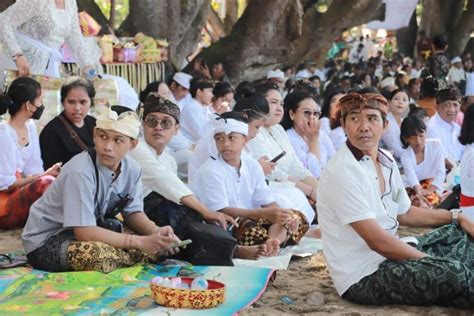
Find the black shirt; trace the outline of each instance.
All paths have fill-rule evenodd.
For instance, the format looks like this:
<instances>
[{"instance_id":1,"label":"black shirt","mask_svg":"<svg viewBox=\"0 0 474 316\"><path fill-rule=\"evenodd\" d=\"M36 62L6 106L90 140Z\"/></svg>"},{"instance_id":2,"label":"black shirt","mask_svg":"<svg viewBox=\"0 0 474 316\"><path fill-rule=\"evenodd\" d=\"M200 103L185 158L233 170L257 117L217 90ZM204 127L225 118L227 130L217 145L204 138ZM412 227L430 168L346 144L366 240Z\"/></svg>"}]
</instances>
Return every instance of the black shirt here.
<instances>
[{"instance_id":1,"label":"black shirt","mask_svg":"<svg viewBox=\"0 0 474 316\"><path fill-rule=\"evenodd\" d=\"M78 144L71 138L70 134L64 125L58 117L56 117L48 123L41 132L39 137L40 141L41 154L45 171L54 164L58 162L66 163L74 156L82 151ZM87 115L84 120L84 125L80 128L76 126L66 118L63 111L60 115L64 117L87 147L90 148L94 147L93 136L93 131L97 120L94 117Z\"/></svg>"}]
</instances>

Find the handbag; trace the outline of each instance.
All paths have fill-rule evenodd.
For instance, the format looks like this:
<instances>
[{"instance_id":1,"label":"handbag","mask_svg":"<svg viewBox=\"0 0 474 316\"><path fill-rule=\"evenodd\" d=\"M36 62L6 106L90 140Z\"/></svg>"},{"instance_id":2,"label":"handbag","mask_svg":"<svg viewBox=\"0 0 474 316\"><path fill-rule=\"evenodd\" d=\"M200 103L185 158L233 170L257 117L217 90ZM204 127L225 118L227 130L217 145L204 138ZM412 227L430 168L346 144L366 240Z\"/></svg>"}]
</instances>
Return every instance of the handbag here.
<instances>
[{"instance_id":1,"label":"handbag","mask_svg":"<svg viewBox=\"0 0 474 316\"><path fill-rule=\"evenodd\" d=\"M191 239L193 242L173 257L177 259L185 260L195 265L208 265L233 266L233 257L237 242L235 238L221 227L217 225L205 223L199 213L183 205L179 205L173 202L168 200L156 192L152 192L144 198L144 210L146 215L159 226L164 226L168 225L172 227L176 235L181 239Z\"/></svg>"}]
</instances>

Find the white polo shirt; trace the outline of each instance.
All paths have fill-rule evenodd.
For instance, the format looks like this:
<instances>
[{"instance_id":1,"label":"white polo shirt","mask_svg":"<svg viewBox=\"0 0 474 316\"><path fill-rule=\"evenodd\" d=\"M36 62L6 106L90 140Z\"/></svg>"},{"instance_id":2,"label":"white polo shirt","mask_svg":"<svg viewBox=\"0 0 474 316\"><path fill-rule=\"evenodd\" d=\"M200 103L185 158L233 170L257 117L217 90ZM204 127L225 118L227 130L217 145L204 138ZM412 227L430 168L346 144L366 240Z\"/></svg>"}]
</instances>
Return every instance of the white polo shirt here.
<instances>
[{"instance_id":1,"label":"white polo shirt","mask_svg":"<svg viewBox=\"0 0 474 316\"><path fill-rule=\"evenodd\" d=\"M376 219L379 225L392 235L396 234L398 226L397 216L407 212L411 205L409 198L405 190L398 168L391 155L386 151L379 149L378 160L381 166L385 181L385 193L381 196L376 168L370 157L366 156L347 142L328 163L322 173L318 187L318 219L322 232L323 251L327 261L329 270L337 291L341 295L352 285L376 271L380 265L386 258L371 250L367 244L357 233L350 224L361 220Z\"/></svg>"}]
</instances>

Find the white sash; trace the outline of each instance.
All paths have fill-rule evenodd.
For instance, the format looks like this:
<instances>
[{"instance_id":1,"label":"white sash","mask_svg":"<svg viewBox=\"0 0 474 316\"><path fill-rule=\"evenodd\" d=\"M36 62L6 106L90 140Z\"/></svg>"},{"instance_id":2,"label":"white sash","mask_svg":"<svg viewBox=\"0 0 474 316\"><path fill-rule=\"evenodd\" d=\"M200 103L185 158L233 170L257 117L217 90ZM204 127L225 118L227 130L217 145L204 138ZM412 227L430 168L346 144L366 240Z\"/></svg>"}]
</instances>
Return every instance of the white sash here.
<instances>
[{"instance_id":1,"label":"white sash","mask_svg":"<svg viewBox=\"0 0 474 316\"><path fill-rule=\"evenodd\" d=\"M20 39L29 44L43 51L49 55L49 60L44 75L59 78L60 76L60 69L62 62L62 55L59 50L51 48L40 41L33 38L19 31L16 31L16 36Z\"/></svg>"}]
</instances>

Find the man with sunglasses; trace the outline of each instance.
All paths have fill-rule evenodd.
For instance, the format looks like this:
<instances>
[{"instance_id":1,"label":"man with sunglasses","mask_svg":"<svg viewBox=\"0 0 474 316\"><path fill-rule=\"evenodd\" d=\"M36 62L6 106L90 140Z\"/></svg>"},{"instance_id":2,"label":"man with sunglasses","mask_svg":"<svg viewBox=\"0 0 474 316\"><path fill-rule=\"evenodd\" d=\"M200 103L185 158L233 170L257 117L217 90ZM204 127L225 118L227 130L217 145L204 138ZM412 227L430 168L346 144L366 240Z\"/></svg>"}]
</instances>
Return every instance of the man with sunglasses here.
<instances>
[{"instance_id":1,"label":"man with sunglasses","mask_svg":"<svg viewBox=\"0 0 474 316\"><path fill-rule=\"evenodd\" d=\"M318 218L322 232L323 251L327 261L329 270L337 291L343 298L357 303L378 305L395 304L456 306L465 308L474 306L474 223L458 211L451 212L444 210L424 209L412 206L406 192L397 166L392 156L387 152L378 148L379 141L387 126L387 100L380 95L369 93L365 94L350 93L339 100L341 108L341 124L348 138L347 142L328 163L321 176L318 188ZM422 236L413 239L413 245L398 239L397 230L399 225L415 227L442 227Z\"/></svg>"},{"instance_id":2,"label":"man with sunglasses","mask_svg":"<svg viewBox=\"0 0 474 316\"><path fill-rule=\"evenodd\" d=\"M142 182L144 187L145 207L147 213L152 220L155 215L149 213L147 202L147 197L156 193L165 199L177 204L185 206L197 212L209 223L216 223L224 228L228 227L226 222L235 223L231 217L221 213L209 211L194 195L192 191L177 177L177 164L173 157L166 151L166 147L174 135L178 132L179 128L180 109L177 105L170 101L159 97L158 95L150 94L147 98L144 104L143 123L143 137L139 139L138 146L128 154L142 166Z\"/></svg>"}]
</instances>

